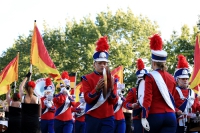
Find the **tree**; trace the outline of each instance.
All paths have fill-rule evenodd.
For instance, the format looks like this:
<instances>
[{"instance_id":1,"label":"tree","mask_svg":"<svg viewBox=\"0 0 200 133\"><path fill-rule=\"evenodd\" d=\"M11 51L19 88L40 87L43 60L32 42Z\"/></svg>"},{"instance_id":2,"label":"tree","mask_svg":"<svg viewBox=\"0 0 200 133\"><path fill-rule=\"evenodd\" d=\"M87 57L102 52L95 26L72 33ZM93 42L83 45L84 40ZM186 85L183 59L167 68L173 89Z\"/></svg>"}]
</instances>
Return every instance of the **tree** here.
<instances>
[{"instance_id":1,"label":"tree","mask_svg":"<svg viewBox=\"0 0 200 133\"><path fill-rule=\"evenodd\" d=\"M194 33L190 34L190 30L187 25L183 25L181 29L181 34L179 37L176 32L177 31L173 31L173 33L170 40L166 42L165 47L166 52L167 50L168 56L167 62L168 70L171 74L175 74L174 73L177 63L177 56L180 54L182 54L187 57L187 60L191 67L192 66L193 66L194 53L194 49L195 39L197 31L197 27L196 26L193 28L193 32Z\"/></svg>"},{"instance_id":2,"label":"tree","mask_svg":"<svg viewBox=\"0 0 200 133\"><path fill-rule=\"evenodd\" d=\"M129 8L126 12L119 9L114 13L108 9L108 12L102 12L98 13L95 20L93 20L89 17L85 17L78 22L74 19L70 20L66 20L66 24L64 28L60 27L56 28L49 28L48 24L44 23L43 39L50 56L54 62L58 70L61 72L65 70L69 72L78 72L77 82L79 82L81 76L93 71L93 60L92 56L95 50L95 44L99 37L104 36L108 36L110 47L109 54L110 52L110 68L113 69L120 65L124 65L124 75L125 73L124 81L127 87L131 87L135 84L136 80L135 74L136 70L136 61L138 58L149 59L150 54L148 37L157 32L158 25L154 22L151 22L147 17L139 16L135 16ZM13 47L9 49L4 53L0 59L0 62L4 62L1 66L1 70L5 64L12 58L11 55L17 53L15 52L20 51L19 79L18 84L21 82L25 74L28 72L30 64L30 47L32 35L32 31L31 30L29 36L19 36L13 45ZM47 74L40 74L37 68L33 66L33 74L32 79L36 80L36 79L47 76Z\"/></svg>"}]
</instances>

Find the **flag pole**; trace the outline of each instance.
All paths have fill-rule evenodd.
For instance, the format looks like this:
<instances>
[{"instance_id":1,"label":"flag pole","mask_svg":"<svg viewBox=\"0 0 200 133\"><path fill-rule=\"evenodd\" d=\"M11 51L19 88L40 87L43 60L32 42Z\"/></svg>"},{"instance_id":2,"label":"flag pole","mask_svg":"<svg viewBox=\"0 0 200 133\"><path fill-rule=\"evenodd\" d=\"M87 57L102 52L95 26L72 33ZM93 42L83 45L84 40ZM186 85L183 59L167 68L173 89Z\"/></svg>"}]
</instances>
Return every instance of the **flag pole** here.
<instances>
[{"instance_id":1,"label":"flag pole","mask_svg":"<svg viewBox=\"0 0 200 133\"><path fill-rule=\"evenodd\" d=\"M14 93L16 93L16 80L14 83L15 88L14 86Z\"/></svg>"},{"instance_id":2,"label":"flag pole","mask_svg":"<svg viewBox=\"0 0 200 133\"><path fill-rule=\"evenodd\" d=\"M30 59L31 57L30 62L31 60L30 65L30 71L31 75L30 76L29 81L31 81L32 69L32 60L31 62L32 58L31 56ZM36 24L36 20L34 20L34 28ZM33 53L32 52L32 46L31 49L30 53ZM32 54L30 54L30 55L31 55Z\"/></svg>"},{"instance_id":3,"label":"flag pole","mask_svg":"<svg viewBox=\"0 0 200 133\"><path fill-rule=\"evenodd\" d=\"M32 75L32 64L30 64L30 72ZM29 80L30 82L31 80L31 74Z\"/></svg>"}]
</instances>

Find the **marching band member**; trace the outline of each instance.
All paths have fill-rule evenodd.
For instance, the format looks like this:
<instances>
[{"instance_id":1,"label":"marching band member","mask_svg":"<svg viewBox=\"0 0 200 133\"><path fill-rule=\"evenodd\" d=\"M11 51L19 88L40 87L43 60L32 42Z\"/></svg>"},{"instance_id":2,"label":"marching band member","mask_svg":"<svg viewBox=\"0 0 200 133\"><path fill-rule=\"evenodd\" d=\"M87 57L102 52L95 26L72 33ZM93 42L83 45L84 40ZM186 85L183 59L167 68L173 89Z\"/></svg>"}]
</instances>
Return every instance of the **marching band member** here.
<instances>
[{"instance_id":1,"label":"marching band member","mask_svg":"<svg viewBox=\"0 0 200 133\"><path fill-rule=\"evenodd\" d=\"M115 81L115 84L114 85L118 87L116 87L117 89L118 102L114 105L113 109L114 107L114 118L115 120L114 123L115 121L114 125L115 123L114 129L114 133L125 133L126 129L125 117L124 116L122 108L123 103L125 100L123 96L124 94L125 84L121 84L119 81L119 78L116 74L114 77Z\"/></svg>"},{"instance_id":2,"label":"marching band member","mask_svg":"<svg viewBox=\"0 0 200 133\"><path fill-rule=\"evenodd\" d=\"M44 133L54 133L54 121L55 107L52 100L53 100L53 89L52 82L50 78L46 78L45 81L44 93L44 97L41 98L42 109L41 118L40 125L41 123L41 132Z\"/></svg>"},{"instance_id":3,"label":"marching band member","mask_svg":"<svg viewBox=\"0 0 200 133\"><path fill-rule=\"evenodd\" d=\"M150 38L150 46L152 55L151 58L151 64L153 71L146 75L144 85L145 85L143 102L142 107L142 119L141 121L143 126L146 131L144 132L153 133L175 133L177 125L175 113L174 101L173 97L176 90L176 84L174 79L171 74L169 74L166 70L166 66L167 52L163 50L162 49L162 41L161 37L157 34L154 35L154 36Z\"/></svg>"},{"instance_id":4,"label":"marching band member","mask_svg":"<svg viewBox=\"0 0 200 133\"><path fill-rule=\"evenodd\" d=\"M21 82L19 90L20 94L20 95L22 98L21 102L22 104L22 117L21 121L22 129L22 133L36 133L38 131L39 125L39 118L41 111L40 113L41 108L40 104L41 102L39 98L34 95L34 93L35 85L36 85L34 81L30 81L26 82L30 77L31 75L30 71L26 76L26 78ZM26 93L24 96L23 93L23 88L25 88Z\"/></svg>"},{"instance_id":5,"label":"marching band member","mask_svg":"<svg viewBox=\"0 0 200 133\"><path fill-rule=\"evenodd\" d=\"M184 133L185 125L186 127L186 122L188 122L188 118L192 118L196 117L196 114L194 114L198 111L200 111L200 108L197 96L196 96L194 91L193 90L188 88L189 81L189 67L188 63L186 59L183 55L179 55L178 58L178 63L177 68L175 71L174 76L177 83L176 92L174 97L175 101L176 108L176 112L178 116L177 121L178 119L177 124L178 124L176 133Z\"/></svg>"},{"instance_id":6,"label":"marching band member","mask_svg":"<svg viewBox=\"0 0 200 133\"><path fill-rule=\"evenodd\" d=\"M58 94L53 98L53 102L56 107L56 111L54 121L54 129L55 133L71 133L73 129L73 123L71 110L71 106L74 106L75 104L74 99L71 97L69 92L70 88L70 80L68 80L68 72L64 71L61 76L63 81L63 83L60 83L60 89L61 89L59 94Z\"/></svg>"},{"instance_id":7,"label":"marching band member","mask_svg":"<svg viewBox=\"0 0 200 133\"><path fill-rule=\"evenodd\" d=\"M134 132L137 133L142 133L143 131L143 127L141 123L141 116L142 108L139 106L138 101L138 86L141 80L144 79L144 75L147 74L147 70L144 68L144 64L142 60L143 59L138 59L137 62L137 69L138 69L136 73L137 79L137 83L136 81L137 87L135 87L129 90L128 94L124 103L124 108L131 110L133 110L133 114L132 112L133 118L133 122Z\"/></svg>"},{"instance_id":8,"label":"marching band member","mask_svg":"<svg viewBox=\"0 0 200 133\"><path fill-rule=\"evenodd\" d=\"M93 67L94 65L94 72L82 77L82 82L84 94L84 96L86 103L86 113L85 117L86 125L86 133L98 133L107 132L112 133L114 129L114 116L113 106L117 101L118 100L116 92L116 88L112 86L114 86L114 80L112 76L110 80L108 83L110 86L106 89L108 89L107 96L103 95L105 91L106 90L102 88L106 88L108 86L104 86L103 71L108 65L108 52L109 46L107 42L107 37L102 37L96 42L97 48L96 46L96 51L93 56L94 62Z\"/></svg>"},{"instance_id":9,"label":"marching band member","mask_svg":"<svg viewBox=\"0 0 200 133\"><path fill-rule=\"evenodd\" d=\"M9 106L9 112L8 119L9 117L8 126L7 132L10 133L21 133L21 104L20 97L19 93L14 93L12 97L12 100L10 96L11 90L11 89L9 89L6 95L6 99ZM12 89L14 89L15 87L16 86L12 86Z\"/></svg>"},{"instance_id":10,"label":"marching band member","mask_svg":"<svg viewBox=\"0 0 200 133\"><path fill-rule=\"evenodd\" d=\"M79 97L79 102L76 102L76 104L72 110L73 110L74 113L75 111L75 133L85 133L85 113L86 103L84 99L84 96L83 91L81 86Z\"/></svg>"}]
</instances>

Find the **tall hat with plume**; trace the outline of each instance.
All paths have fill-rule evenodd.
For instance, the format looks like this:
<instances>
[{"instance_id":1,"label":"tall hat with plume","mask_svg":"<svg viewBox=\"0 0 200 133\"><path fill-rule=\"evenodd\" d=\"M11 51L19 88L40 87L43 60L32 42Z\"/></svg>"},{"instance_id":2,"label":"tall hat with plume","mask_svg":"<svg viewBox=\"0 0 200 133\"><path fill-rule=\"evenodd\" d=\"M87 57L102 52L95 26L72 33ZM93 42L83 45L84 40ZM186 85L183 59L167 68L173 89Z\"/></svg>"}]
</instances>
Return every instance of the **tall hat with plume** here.
<instances>
[{"instance_id":1,"label":"tall hat with plume","mask_svg":"<svg viewBox=\"0 0 200 133\"><path fill-rule=\"evenodd\" d=\"M178 57L178 62L176 70L174 74L175 79L177 80L179 78L189 78L189 65L186 59L186 57L184 57L184 56L180 54Z\"/></svg>"},{"instance_id":2,"label":"tall hat with plume","mask_svg":"<svg viewBox=\"0 0 200 133\"><path fill-rule=\"evenodd\" d=\"M70 82L68 72L67 71L63 71L61 75L62 79L63 82L60 83L60 87L62 85L66 86L70 86Z\"/></svg>"},{"instance_id":3,"label":"tall hat with plume","mask_svg":"<svg viewBox=\"0 0 200 133\"><path fill-rule=\"evenodd\" d=\"M93 57L94 61L103 61L108 62L109 52L108 54L109 47L108 40L107 42L107 37L105 36L106 37L101 37L96 43L96 50L94 54L93 53Z\"/></svg>"},{"instance_id":4,"label":"tall hat with plume","mask_svg":"<svg viewBox=\"0 0 200 133\"><path fill-rule=\"evenodd\" d=\"M143 63L142 59L138 59L137 62L137 69L138 69L136 73L137 78L143 77L144 73L145 74L149 72L145 69L144 62Z\"/></svg>"},{"instance_id":5,"label":"tall hat with plume","mask_svg":"<svg viewBox=\"0 0 200 133\"><path fill-rule=\"evenodd\" d=\"M150 47L152 55L151 57L152 61L159 62L166 62L167 56L167 52L163 50L162 51L163 45L162 38L157 34L156 33L153 37L149 38L150 40Z\"/></svg>"},{"instance_id":6,"label":"tall hat with plume","mask_svg":"<svg viewBox=\"0 0 200 133\"><path fill-rule=\"evenodd\" d=\"M52 92L53 90L52 82L50 78L46 78L45 81L44 93L45 92Z\"/></svg>"}]
</instances>

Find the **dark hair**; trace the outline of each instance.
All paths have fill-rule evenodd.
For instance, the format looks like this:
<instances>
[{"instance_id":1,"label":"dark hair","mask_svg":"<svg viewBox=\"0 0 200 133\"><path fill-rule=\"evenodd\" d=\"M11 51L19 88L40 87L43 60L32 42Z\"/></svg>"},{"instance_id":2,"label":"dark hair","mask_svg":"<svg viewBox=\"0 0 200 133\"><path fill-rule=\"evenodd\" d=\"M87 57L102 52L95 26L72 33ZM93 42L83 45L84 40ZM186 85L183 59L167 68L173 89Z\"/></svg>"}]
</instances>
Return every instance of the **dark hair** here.
<instances>
[{"instance_id":1,"label":"dark hair","mask_svg":"<svg viewBox=\"0 0 200 133\"><path fill-rule=\"evenodd\" d=\"M29 96L31 95L33 91L32 92L33 88L28 85L28 82L26 82L25 87L25 89Z\"/></svg>"},{"instance_id":2,"label":"dark hair","mask_svg":"<svg viewBox=\"0 0 200 133\"><path fill-rule=\"evenodd\" d=\"M158 68L164 71L167 71L167 65L166 67L165 62L155 62Z\"/></svg>"},{"instance_id":3,"label":"dark hair","mask_svg":"<svg viewBox=\"0 0 200 133\"><path fill-rule=\"evenodd\" d=\"M20 97L19 93L14 93L12 97L13 101L20 101Z\"/></svg>"}]
</instances>

